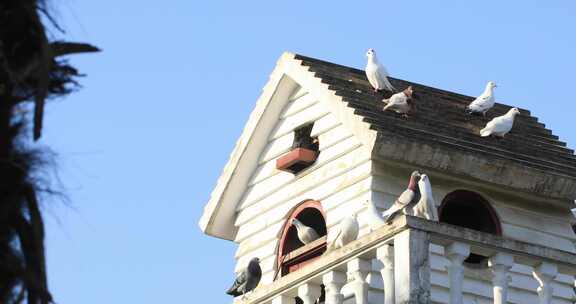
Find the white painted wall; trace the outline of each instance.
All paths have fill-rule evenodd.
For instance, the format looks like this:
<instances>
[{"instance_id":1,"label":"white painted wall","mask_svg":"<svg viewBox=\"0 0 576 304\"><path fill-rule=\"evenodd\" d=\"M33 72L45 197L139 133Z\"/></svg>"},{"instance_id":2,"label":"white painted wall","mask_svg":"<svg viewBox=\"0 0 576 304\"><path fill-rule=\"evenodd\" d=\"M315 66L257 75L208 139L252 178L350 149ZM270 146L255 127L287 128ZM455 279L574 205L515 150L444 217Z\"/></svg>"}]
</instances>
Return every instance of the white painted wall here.
<instances>
[{"instance_id":1,"label":"white painted wall","mask_svg":"<svg viewBox=\"0 0 576 304\"><path fill-rule=\"evenodd\" d=\"M268 143L259 158L258 165L251 177L247 188L237 208L237 216L235 221L238 231L235 240L239 245L235 255L237 262L236 272L244 267L249 259L255 256L260 257L263 274L262 284L271 283L274 274L278 243L282 227L291 208L307 199L320 200L327 215L327 226L332 227L344 214L349 214L351 210L342 206L349 206L354 202L358 202L355 208L361 208L360 198L367 195L370 188L370 172L372 168L369 150L364 146L352 134L330 111L329 106L303 91L298 91L282 111L276 126L268 138ZM293 130L301 125L314 121L312 136L318 136L320 153L315 164L296 175L275 169L276 159L290 150L293 140Z\"/></svg>"}]
</instances>

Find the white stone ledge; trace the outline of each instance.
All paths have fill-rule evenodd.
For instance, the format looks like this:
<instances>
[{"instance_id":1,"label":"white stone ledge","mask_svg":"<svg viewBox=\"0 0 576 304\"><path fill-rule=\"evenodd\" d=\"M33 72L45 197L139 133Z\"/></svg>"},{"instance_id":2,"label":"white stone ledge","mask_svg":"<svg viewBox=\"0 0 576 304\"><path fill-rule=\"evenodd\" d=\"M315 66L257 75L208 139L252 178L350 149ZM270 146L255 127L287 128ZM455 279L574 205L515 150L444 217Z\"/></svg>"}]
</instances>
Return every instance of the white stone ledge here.
<instances>
[{"instance_id":1,"label":"white stone ledge","mask_svg":"<svg viewBox=\"0 0 576 304\"><path fill-rule=\"evenodd\" d=\"M503 253L513 255L516 263L532 266L536 266L545 261L557 266L559 273L570 275L576 275L576 254L546 247L513 240L465 228L442 223L434 222L419 218L404 215L398 217L390 224L382 227L337 250L330 251L318 259L299 270L282 277L268 285L259 286L243 303L269 303L277 296L291 292L300 285L310 281L318 281L323 274L330 270L345 270L346 264L349 260L359 257L367 259L376 258L376 249L384 244L392 242L395 235L405 230L410 229L427 233L432 243L445 246L457 242L469 244L473 253L491 256L497 253Z\"/></svg>"}]
</instances>

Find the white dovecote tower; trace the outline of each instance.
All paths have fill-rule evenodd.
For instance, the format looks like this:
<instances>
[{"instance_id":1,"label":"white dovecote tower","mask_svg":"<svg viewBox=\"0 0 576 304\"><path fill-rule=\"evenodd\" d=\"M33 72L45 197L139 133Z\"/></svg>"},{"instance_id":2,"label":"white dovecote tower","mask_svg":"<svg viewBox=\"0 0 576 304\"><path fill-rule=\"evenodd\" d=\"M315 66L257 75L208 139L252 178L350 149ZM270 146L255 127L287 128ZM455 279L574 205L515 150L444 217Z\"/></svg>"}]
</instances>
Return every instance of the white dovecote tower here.
<instances>
[{"instance_id":1,"label":"white dovecote tower","mask_svg":"<svg viewBox=\"0 0 576 304\"><path fill-rule=\"evenodd\" d=\"M505 113L512 107L498 103L484 116L465 116L466 107L474 98L392 78L392 85L400 91L412 85L415 112L407 119L394 112L383 112L381 99L390 97L390 92L374 92L367 81L364 71L285 52L278 61L206 206L199 225L205 234L237 243L237 272L245 268L252 257L259 257L263 276L257 288L242 300L240 296L234 301L248 303L376 303L393 304L416 303L487 304L573 303L576 268L575 235L571 227L574 222L571 212L576 196L576 158L571 150L526 110L521 109L511 132L501 139L479 137L479 132L489 119ZM370 229L365 201L369 201L384 212L406 188L410 173L415 170L426 173L431 182L440 222L401 214L377 229ZM360 230L358 239L340 248L327 250L327 245L336 235L340 220L357 211ZM306 244L301 242L292 223L294 218L317 231L319 238Z\"/></svg>"}]
</instances>

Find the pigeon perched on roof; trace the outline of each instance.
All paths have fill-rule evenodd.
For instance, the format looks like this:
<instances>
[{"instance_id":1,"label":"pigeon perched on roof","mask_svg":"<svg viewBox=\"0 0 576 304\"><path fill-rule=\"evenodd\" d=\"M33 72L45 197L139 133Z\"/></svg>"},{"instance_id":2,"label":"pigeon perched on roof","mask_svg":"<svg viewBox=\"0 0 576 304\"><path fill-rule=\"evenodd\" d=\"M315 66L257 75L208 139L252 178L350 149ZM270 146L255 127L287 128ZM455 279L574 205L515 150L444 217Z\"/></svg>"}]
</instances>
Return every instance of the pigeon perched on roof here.
<instances>
[{"instance_id":1,"label":"pigeon perched on roof","mask_svg":"<svg viewBox=\"0 0 576 304\"><path fill-rule=\"evenodd\" d=\"M411 100L413 92L412 86L410 86L403 91L393 95L388 99L384 99L383 102L387 104L383 107L383 111L391 110L397 113L401 114L406 117L413 109L413 105Z\"/></svg>"},{"instance_id":2,"label":"pigeon perched on roof","mask_svg":"<svg viewBox=\"0 0 576 304\"><path fill-rule=\"evenodd\" d=\"M489 81L486 85L484 92L468 105L466 111L468 114L479 113L485 116L487 111L493 107L495 103L494 88L498 86L493 81Z\"/></svg>"},{"instance_id":3,"label":"pigeon perched on roof","mask_svg":"<svg viewBox=\"0 0 576 304\"><path fill-rule=\"evenodd\" d=\"M385 224L385 222L380 212L375 206L372 201L367 199L367 200L363 202L367 209L367 221L371 231L375 230L381 226Z\"/></svg>"},{"instance_id":4,"label":"pigeon perched on roof","mask_svg":"<svg viewBox=\"0 0 576 304\"><path fill-rule=\"evenodd\" d=\"M358 237L359 229L359 224L357 220L357 214L353 213L352 215L344 217L339 224L337 235L331 243L329 248L332 249L340 248L353 241Z\"/></svg>"},{"instance_id":5,"label":"pigeon perched on roof","mask_svg":"<svg viewBox=\"0 0 576 304\"><path fill-rule=\"evenodd\" d=\"M492 135L492 136L503 137L512 129L514 121L515 116L521 113L518 108L512 108L504 115L493 118L480 132L480 134L483 138Z\"/></svg>"},{"instance_id":6,"label":"pigeon perched on roof","mask_svg":"<svg viewBox=\"0 0 576 304\"><path fill-rule=\"evenodd\" d=\"M417 196L417 191L418 180L421 174L417 171L413 171L411 174L408 185L406 190L404 190L391 207L382 214L386 222L390 222L396 214L397 214L414 202Z\"/></svg>"},{"instance_id":7,"label":"pigeon perched on roof","mask_svg":"<svg viewBox=\"0 0 576 304\"><path fill-rule=\"evenodd\" d=\"M374 50L369 48L366 54L368 58L367 63L365 70L366 75L369 82L375 91L386 90L391 91L395 91L395 89L390 83L388 79L389 74L383 65L379 63Z\"/></svg>"},{"instance_id":8,"label":"pigeon perched on roof","mask_svg":"<svg viewBox=\"0 0 576 304\"><path fill-rule=\"evenodd\" d=\"M296 227L298 239L304 244L308 244L312 242L320 237L318 233L312 228L305 225L297 219L295 217L292 221L292 224Z\"/></svg>"},{"instance_id":9,"label":"pigeon perched on roof","mask_svg":"<svg viewBox=\"0 0 576 304\"><path fill-rule=\"evenodd\" d=\"M418 182L418 186L420 194L420 199L413 208L413 215L419 217L434 221L438 221L438 214L434 199L433 197L431 184L429 178L426 174L421 174Z\"/></svg>"},{"instance_id":10,"label":"pigeon perched on roof","mask_svg":"<svg viewBox=\"0 0 576 304\"><path fill-rule=\"evenodd\" d=\"M240 295L244 295L249 292L255 289L259 283L261 278L262 274L261 268L259 264L260 260L256 257L251 259L247 267L240 272L236 278L233 284L226 292L226 293L235 297Z\"/></svg>"}]
</instances>

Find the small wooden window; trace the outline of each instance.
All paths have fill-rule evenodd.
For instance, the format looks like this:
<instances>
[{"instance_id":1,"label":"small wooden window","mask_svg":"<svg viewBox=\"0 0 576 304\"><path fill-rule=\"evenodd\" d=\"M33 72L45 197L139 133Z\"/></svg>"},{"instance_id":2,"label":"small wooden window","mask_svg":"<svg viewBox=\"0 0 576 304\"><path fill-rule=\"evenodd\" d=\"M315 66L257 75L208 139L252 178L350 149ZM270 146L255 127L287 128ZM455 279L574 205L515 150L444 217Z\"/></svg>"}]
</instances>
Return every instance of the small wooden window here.
<instances>
[{"instance_id":1,"label":"small wooden window","mask_svg":"<svg viewBox=\"0 0 576 304\"><path fill-rule=\"evenodd\" d=\"M277 278L297 270L321 256L326 250L326 238L327 232L324 212L319 201L307 200L297 206L288 214L287 219L283 227L279 244L277 261L278 269L278 273ZM298 239L296 228L291 224L294 217L305 225L313 228L321 236L317 240L305 245Z\"/></svg>"},{"instance_id":2,"label":"small wooden window","mask_svg":"<svg viewBox=\"0 0 576 304\"><path fill-rule=\"evenodd\" d=\"M496 235L501 235L502 231L500 221L495 211L487 200L480 195L474 192L463 190L458 190L448 194L444 199L440 207L439 218L441 222L476 230ZM474 265L483 265L487 263L487 258L483 256L475 254L471 254L465 262Z\"/></svg>"},{"instance_id":3,"label":"small wooden window","mask_svg":"<svg viewBox=\"0 0 576 304\"><path fill-rule=\"evenodd\" d=\"M309 167L316 161L319 153L319 143L317 137L312 137L311 134L314 123L308 123L294 130L294 138L291 151L279 158L276 164L277 169L290 172L296 174Z\"/></svg>"}]
</instances>

